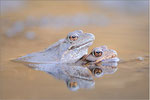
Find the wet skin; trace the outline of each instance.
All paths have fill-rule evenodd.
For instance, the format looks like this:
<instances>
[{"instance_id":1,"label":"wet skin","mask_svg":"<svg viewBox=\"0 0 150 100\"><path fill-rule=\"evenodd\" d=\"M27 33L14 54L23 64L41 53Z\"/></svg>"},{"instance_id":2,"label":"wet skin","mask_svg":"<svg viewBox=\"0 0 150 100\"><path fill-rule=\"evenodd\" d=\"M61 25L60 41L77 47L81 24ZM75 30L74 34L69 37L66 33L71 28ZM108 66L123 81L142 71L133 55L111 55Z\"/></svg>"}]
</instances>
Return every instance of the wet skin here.
<instances>
[{"instance_id":1,"label":"wet skin","mask_svg":"<svg viewBox=\"0 0 150 100\"><path fill-rule=\"evenodd\" d=\"M90 33L83 33L83 31L81 30L77 30L79 31L70 32L67 36L66 38L60 40L49 47L45 50L40 52L36 52L34 53L28 54L25 56L20 57L15 60L16 61L26 62L39 63L45 63L56 62L60 62L67 63L65 62L71 63L75 62L88 52L88 47L92 45L92 44L95 39L94 35Z\"/></svg>"},{"instance_id":2,"label":"wet skin","mask_svg":"<svg viewBox=\"0 0 150 100\"><path fill-rule=\"evenodd\" d=\"M92 77L92 76L99 77L103 76L103 75L109 73L107 74L113 73L116 71L117 67L116 67L118 60L117 56L117 52L115 50L109 49L105 46L101 46L93 49L91 53L87 55L88 49L88 48L93 42L95 38L93 34L89 33L83 33L83 31L79 30L80 31L76 31L69 33L65 39L62 39L57 42L46 49L46 50L39 52L32 53L22 57L18 58L17 61L29 62L27 65L33 69L43 71L53 76L58 79L63 80L66 82L67 86L71 91L75 91L79 89L80 88L89 88L93 87L95 83Z\"/></svg>"},{"instance_id":3,"label":"wet skin","mask_svg":"<svg viewBox=\"0 0 150 100\"><path fill-rule=\"evenodd\" d=\"M117 58L117 52L115 50L109 49L108 50L107 46L99 46L101 47L97 47L92 50L90 54L86 55L84 55L81 59L76 62L77 63L79 63L86 66L94 64L97 65L102 63L100 62L110 62L114 61L118 62L119 60L119 58Z\"/></svg>"},{"instance_id":4,"label":"wet skin","mask_svg":"<svg viewBox=\"0 0 150 100\"><path fill-rule=\"evenodd\" d=\"M59 63L50 63L48 64L29 64L28 66L33 69L36 70L43 71L51 75L57 79L65 81L66 84L69 90L74 91L76 91L81 88L92 88L95 84L94 79L93 79L91 71L87 68L82 66L73 64Z\"/></svg>"}]
</instances>

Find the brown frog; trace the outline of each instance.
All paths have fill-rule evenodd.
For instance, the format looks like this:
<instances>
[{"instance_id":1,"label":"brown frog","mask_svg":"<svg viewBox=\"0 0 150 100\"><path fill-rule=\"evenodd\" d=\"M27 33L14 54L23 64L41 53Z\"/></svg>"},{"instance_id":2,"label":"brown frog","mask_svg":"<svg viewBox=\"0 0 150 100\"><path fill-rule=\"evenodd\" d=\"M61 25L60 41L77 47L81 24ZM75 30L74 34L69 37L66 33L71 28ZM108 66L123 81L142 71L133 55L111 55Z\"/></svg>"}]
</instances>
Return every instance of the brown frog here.
<instances>
[{"instance_id":1,"label":"brown frog","mask_svg":"<svg viewBox=\"0 0 150 100\"><path fill-rule=\"evenodd\" d=\"M88 52L88 47L92 45L93 41L95 40L95 36L91 33L85 33L81 30L79 30L72 32L68 33L67 37L63 39L60 40L47 48L46 50L29 54L26 55L18 58L14 61L28 62L35 63L43 63L58 62L67 63L71 63L75 62Z\"/></svg>"},{"instance_id":2,"label":"brown frog","mask_svg":"<svg viewBox=\"0 0 150 100\"><path fill-rule=\"evenodd\" d=\"M101 64L101 62L110 62L114 61L118 62L119 60L119 58L117 58L117 52L116 51L112 49L108 49L107 46L99 46L101 47L97 47L92 50L90 54L86 55L84 55L81 59L76 62L76 63L81 64L85 66L96 64L95 65Z\"/></svg>"}]
</instances>

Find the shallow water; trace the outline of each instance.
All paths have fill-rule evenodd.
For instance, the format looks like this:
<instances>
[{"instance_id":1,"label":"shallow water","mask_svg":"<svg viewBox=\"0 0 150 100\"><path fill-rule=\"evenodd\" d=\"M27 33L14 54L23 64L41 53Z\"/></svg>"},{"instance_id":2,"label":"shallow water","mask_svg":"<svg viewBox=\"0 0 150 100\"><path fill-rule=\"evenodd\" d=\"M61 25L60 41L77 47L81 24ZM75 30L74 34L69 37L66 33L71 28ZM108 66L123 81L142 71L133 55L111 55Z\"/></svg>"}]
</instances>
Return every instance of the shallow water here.
<instances>
[{"instance_id":1,"label":"shallow water","mask_svg":"<svg viewBox=\"0 0 150 100\"><path fill-rule=\"evenodd\" d=\"M74 2L42 2L27 2L24 6L15 12L9 12L3 13L1 17L0 44L1 45L0 52L0 83L1 81L0 90L0 99L17 99L15 100L34 99L38 100L45 99L53 99L51 100L60 99L87 99L91 100L104 99L148 99L148 93L149 85L148 81L149 77L148 75L149 71L149 58L144 56L148 56L148 38L148 11L146 8L145 12L136 12L136 14L126 11L115 11L115 9L107 8L107 6L99 6L99 4L88 2L80 2L82 1ZM37 71L30 68L20 63L16 63L11 61L11 60L16 58L33 52L40 51L62 38L65 38L68 33L81 28L84 32L89 32L94 34L96 38L93 45L89 49L89 53L93 47L97 47L103 45L107 45L108 47L117 51L119 57L122 61L126 61L126 63L119 63L117 71L113 74L109 74L99 78L94 78L95 82L94 88L88 89L81 89L75 92L69 90L64 82L56 79L42 71ZM45 21L41 24L41 18L45 18L45 16L49 16L50 23L45 23ZM142 61L132 60L143 56L146 58ZM142 4L137 6L142 7ZM51 23L55 24L52 27ZM78 15L79 17L73 17ZM89 20L94 19L96 20ZM55 20L52 22L50 21Z\"/></svg>"}]
</instances>

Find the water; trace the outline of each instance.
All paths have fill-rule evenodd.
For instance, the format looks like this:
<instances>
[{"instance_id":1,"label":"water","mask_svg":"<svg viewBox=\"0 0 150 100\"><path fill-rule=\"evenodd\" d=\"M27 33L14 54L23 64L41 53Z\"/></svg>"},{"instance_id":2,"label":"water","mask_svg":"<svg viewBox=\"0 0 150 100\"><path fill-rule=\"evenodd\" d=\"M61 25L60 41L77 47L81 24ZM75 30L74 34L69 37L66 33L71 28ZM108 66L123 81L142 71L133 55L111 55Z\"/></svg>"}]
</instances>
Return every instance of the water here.
<instances>
[{"instance_id":1,"label":"water","mask_svg":"<svg viewBox=\"0 0 150 100\"><path fill-rule=\"evenodd\" d=\"M98 7L90 5L89 2L58 2L40 1L38 2L29 2L24 8L19 11L8 13L3 13L3 16L1 16L1 21L0 44L1 45L0 52L1 57L0 62L0 80L1 84L0 89L0 99L16 99L14 100L34 99L38 100L45 99L50 99L54 100L59 99L63 100L64 99L85 99L89 100L110 99L148 99L148 87L149 57L141 61L133 60L131 59L136 59L139 57L143 57L148 56L148 12L140 14L128 14L128 12L120 12L102 7ZM70 32L81 28L85 32L90 32L94 34L96 38L93 45L89 48L89 52L94 48L102 45L106 45L111 48L117 51L119 58L123 61L130 61L125 63L119 63L118 68L116 72L112 74L107 74L102 77L98 78L94 78L95 84L93 88L87 89L80 89L74 92L69 90L65 82L60 80L58 80L44 72L31 69L23 64L10 61L11 60L24 55L34 52L40 51L64 37ZM65 17L83 14L91 16L95 15L100 15L104 16L108 24L104 23L104 25L90 24L82 24L82 26L71 26L56 29L52 27L42 26L42 27L35 24L24 27L17 35L10 37L7 36L6 33L14 24L16 22L20 21L26 22L26 20L30 15L37 19L44 18L50 14L54 16L65 16ZM27 32L33 32L36 38L29 39L25 36ZM137 5L141 8L143 6Z\"/></svg>"}]
</instances>

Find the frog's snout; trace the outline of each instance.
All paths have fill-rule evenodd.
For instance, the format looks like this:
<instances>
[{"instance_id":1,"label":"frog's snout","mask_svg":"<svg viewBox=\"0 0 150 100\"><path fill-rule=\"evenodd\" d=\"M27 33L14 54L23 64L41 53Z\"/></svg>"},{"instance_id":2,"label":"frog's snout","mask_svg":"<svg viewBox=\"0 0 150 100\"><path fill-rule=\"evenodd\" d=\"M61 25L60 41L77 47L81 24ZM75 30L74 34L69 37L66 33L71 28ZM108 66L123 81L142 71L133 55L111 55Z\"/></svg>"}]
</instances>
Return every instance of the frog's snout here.
<instances>
[{"instance_id":1,"label":"frog's snout","mask_svg":"<svg viewBox=\"0 0 150 100\"><path fill-rule=\"evenodd\" d=\"M90 33L85 33L89 38L92 42L93 40L94 42L95 38L94 34Z\"/></svg>"}]
</instances>

